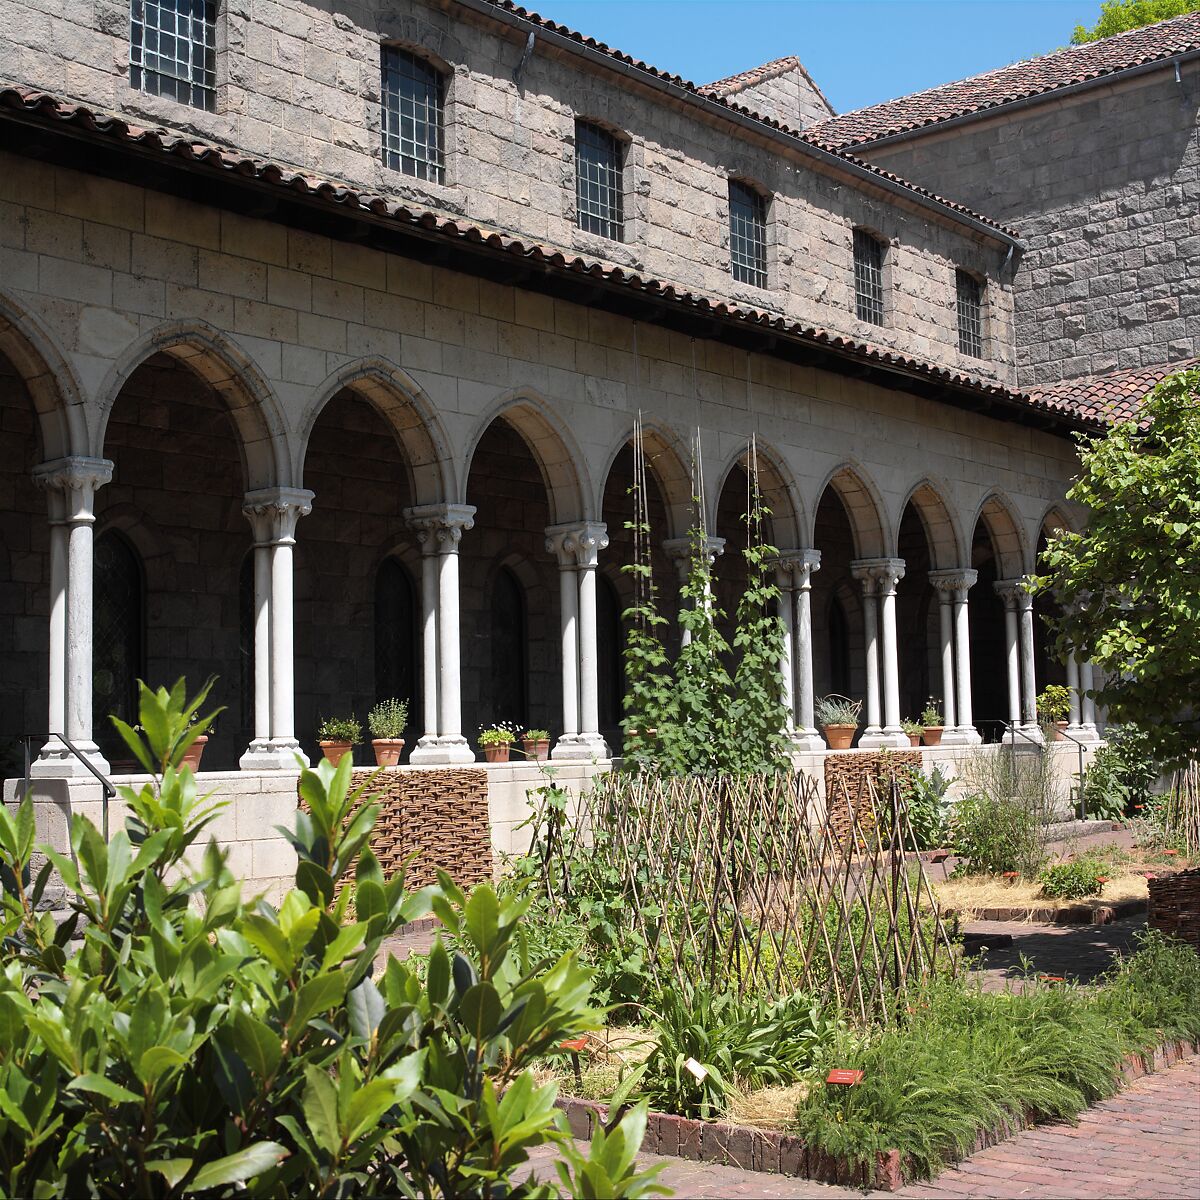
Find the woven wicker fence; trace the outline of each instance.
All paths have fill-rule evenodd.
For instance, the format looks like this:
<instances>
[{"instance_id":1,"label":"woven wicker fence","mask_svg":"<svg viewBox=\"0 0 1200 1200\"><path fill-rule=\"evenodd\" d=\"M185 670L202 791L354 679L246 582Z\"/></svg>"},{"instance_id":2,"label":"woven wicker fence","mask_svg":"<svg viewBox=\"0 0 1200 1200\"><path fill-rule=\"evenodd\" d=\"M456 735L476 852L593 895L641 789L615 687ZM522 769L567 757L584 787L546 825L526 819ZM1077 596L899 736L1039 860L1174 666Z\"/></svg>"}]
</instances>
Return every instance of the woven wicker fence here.
<instances>
[{"instance_id":1,"label":"woven wicker fence","mask_svg":"<svg viewBox=\"0 0 1200 1200\"><path fill-rule=\"evenodd\" d=\"M543 884L552 902L569 915L581 896L615 891L625 898L630 928L650 950L646 965L655 985L688 990L699 981L716 990L750 991L770 998L802 990L838 1003L849 1016L863 1020L892 1019L904 994L939 969L955 971L957 963L921 863L902 856L912 839L901 791L893 785L882 798L870 781L860 792L841 784L829 804L840 816L831 823L814 782L805 776L785 774L744 778L662 778L651 775L617 775L601 779L583 799L576 822L542 845Z\"/></svg>"},{"instance_id":2,"label":"woven wicker fence","mask_svg":"<svg viewBox=\"0 0 1200 1200\"><path fill-rule=\"evenodd\" d=\"M1200 953L1200 867L1170 875L1157 877L1148 881L1149 900L1148 913L1148 925L1166 934L1184 940Z\"/></svg>"}]
</instances>

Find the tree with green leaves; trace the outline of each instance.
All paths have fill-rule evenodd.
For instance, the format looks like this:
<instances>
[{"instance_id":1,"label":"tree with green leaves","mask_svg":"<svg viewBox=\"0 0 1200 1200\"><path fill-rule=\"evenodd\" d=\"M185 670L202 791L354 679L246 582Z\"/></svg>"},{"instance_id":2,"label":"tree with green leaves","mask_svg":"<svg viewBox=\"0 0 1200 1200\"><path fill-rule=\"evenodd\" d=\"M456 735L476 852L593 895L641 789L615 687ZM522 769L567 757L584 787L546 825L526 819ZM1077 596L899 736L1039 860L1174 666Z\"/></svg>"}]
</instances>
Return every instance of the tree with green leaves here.
<instances>
[{"instance_id":1,"label":"tree with green leaves","mask_svg":"<svg viewBox=\"0 0 1200 1200\"><path fill-rule=\"evenodd\" d=\"M1100 7L1100 15L1095 25L1089 28L1081 25L1075 28L1071 40L1071 45L1081 45L1152 24L1188 13L1200 10L1200 0L1104 0Z\"/></svg>"},{"instance_id":2,"label":"tree with green leaves","mask_svg":"<svg viewBox=\"0 0 1200 1200\"><path fill-rule=\"evenodd\" d=\"M1145 731L1152 751L1169 766L1200 753L1200 482L1200 371L1192 369L1166 377L1144 400L1135 418L1116 423L1105 435L1086 440L1081 452L1082 473L1067 495L1090 510L1088 528L1080 533L1065 531L1052 538L1042 559L1046 573L1035 581L1036 589L1054 593L1062 613L1050 621L1063 655L1074 649L1099 667L1106 679L1095 695L1114 722L1135 724Z\"/></svg>"}]
</instances>

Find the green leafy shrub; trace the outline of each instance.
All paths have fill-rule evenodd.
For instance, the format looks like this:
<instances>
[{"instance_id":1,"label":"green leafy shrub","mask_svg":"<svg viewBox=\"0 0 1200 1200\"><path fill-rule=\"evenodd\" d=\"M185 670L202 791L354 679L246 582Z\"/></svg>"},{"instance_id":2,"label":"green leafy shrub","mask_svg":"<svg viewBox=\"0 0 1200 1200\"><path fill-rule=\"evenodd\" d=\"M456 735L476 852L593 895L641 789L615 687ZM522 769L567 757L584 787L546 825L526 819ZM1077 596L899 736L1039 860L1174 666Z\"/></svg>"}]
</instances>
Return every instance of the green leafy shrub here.
<instances>
[{"instance_id":1,"label":"green leafy shrub","mask_svg":"<svg viewBox=\"0 0 1200 1200\"><path fill-rule=\"evenodd\" d=\"M814 1088L798 1107L795 1126L811 1147L869 1162L877 1151L894 1148L909 1156L919 1173L935 1173L946 1161L970 1154L981 1131L994 1128L1004 1119L1028 1114L1035 1120L1072 1119L1086 1106L1114 1093L1125 1053L1146 1051L1165 1037L1200 1037L1200 959L1188 946L1151 933L1133 956L1119 964L1101 988L1029 985L1022 993L985 993L960 981L941 980L914 1009L909 1023L878 1030L862 1041L843 1034L825 1056L820 1067L854 1067L865 1071L861 1084L851 1088Z\"/></svg>"},{"instance_id":2,"label":"green leafy shrub","mask_svg":"<svg viewBox=\"0 0 1200 1200\"><path fill-rule=\"evenodd\" d=\"M343 717L334 717L322 718L318 726L317 737L319 741L338 742L345 742L355 745L361 744L363 731L361 723L354 715Z\"/></svg>"},{"instance_id":3,"label":"green leafy shrub","mask_svg":"<svg viewBox=\"0 0 1200 1200\"><path fill-rule=\"evenodd\" d=\"M1075 861L1050 865L1043 869L1039 876L1043 894L1048 898L1063 899L1078 899L1100 895L1105 877L1102 867L1095 861L1082 858Z\"/></svg>"},{"instance_id":4,"label":"green leafy shrub","mask_svg":"<svg viewBox=\"0 0 1200 1200\"><path fill-rule=\"evenodd\" d=\"M402 737L408 724L409 710L409 701L395 698L381 700L369 711L367 721L368 727L375 738L386 740L398 739Z\"/></svg>"},{"instance_id":5,"label":"green leafy shrub","mask_svg":"<svg viewBox=\"0 0 1200 1200\"><path fill-rule=\"evenodd\" d=\"M1116 820L1150 801L1151 791L1159 775L1158 765L1151 752L1149 740L1142 730L1131 724L1106 731L1107 742L1094 752L1083 778L1082 795L1088 817Z\"/></svg>"},{"instance_id":6,"label":"green leafy shrub","mask_svg":"<svg viewBox=\"0 0 1200 1200\"><path fill-rule=\"evenodd\" d=\"M408 895L401 875L387 880L367 845L378 808L351 787L350 760L302 771L299 786L307 807L287 834L298 855L296 886L277 909L260 899L247 905L215 842L197 856L193 848L221 807L197 795L195 776L178 763L210 718L189 724L204 696L187 703L182 679L171 692L141 688L138 733L114 720L134 756L156 777L139 789L121 788L128 824L107 843L84 816L72 819L70 858L47 848L49 863L30 884L35 817L28 798L13 816L0 809L0 878L4 886L0 986L0 1191L7 1195L216 1196L507 1195L530 1147L558 1143L569 1189L585 1193L599 1181L616 1195L645 1195L656 1186L632 1167L645 1110L582 1158L555 1116L553 1088L535 1086L529 1067L563 1038L595 1026L588 972L568 953L551 966L528 964L518 934L526 907L483 884L466 897L443 875L440 884ZM380 976L373 973L382 939L431 909L463 948L451 955L438 940L422 975L392 957ZM54 869L60 874L75 911L61 927L37 906ZM354 915L348 887L334 900L337 881L353 873Z\"/></svg>"},{"instance_id":7,"label":"green leafy shrub","mask_svg":"<svg viewBox=\"0 0 1200 1200\"><path fill-rule=\"evenodd\" d=\"M920 767L910 766L898 778L912 833L911 844L905 849L926 850L946 846L950 830L950 818L954 805L946 796L954 780L935 766L928 777Z\"/></svg>"},{"instance_id":8,"label":"green leafy shrub","mask_svg":"<svg viewBox=\"0 0 1200 1200\"><path fill-rule=\"evenodd\" d=\"M1047 685L1036 698L1036 709L1039 720L1047 725L1067 719L1070 713L1070 691L1063 685Z\"/></svg>"}]
</instances>

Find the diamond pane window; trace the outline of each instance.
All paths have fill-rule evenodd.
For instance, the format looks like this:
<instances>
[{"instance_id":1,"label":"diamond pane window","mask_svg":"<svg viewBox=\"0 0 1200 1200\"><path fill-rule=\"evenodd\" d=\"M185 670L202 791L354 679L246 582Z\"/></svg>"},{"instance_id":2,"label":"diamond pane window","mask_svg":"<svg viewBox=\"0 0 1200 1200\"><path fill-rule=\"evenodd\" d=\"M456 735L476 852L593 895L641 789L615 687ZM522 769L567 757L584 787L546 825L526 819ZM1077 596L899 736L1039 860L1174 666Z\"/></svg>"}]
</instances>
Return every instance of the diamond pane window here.
<instances>
[{"instance_id":1,"label":"diamond pane window","mask_svg":"<svg viewBox=\"0 0 1200 1200\"><path fill-rule=\"evenodd\" d=\"M398 47L385 46L381 48L383 157L385 166L430 182L444 183L444 79L441 73L428 62Z\"/></svg>"},{"instance_id":2,"label":"diamond pane window","mask_svg":"<svg viewBox=\"0 0 1200 1200\"><path fill-rule=\"evenodd\" d=\"M729 184L730 239L731 271L734 280L762 288L767 287L766 252L766 202L763 196L746 184L731 180Z\"/></svg>"},{"instance_id":3,"label":"diamond pane window","mask_svg":"<svg viewBox=\"0 0 1200 1200\"><path fill-rule=\"evenodd\" d=\"M958 336L959 349L962 354L977 358L983 358L982 313L983 287L981 282L969 273L959 270L956 274Z\"/></svg>"},{"instance_id":4,"label":"diamond pane window","mask_svg":"<svg viewBox=\"0 0 1200 1200\"><path fill-rule=\"evenodd\" d=\"M163 96L198 108L210 110L214 109L216 80L215 51L216 0L130 0L130 82L135 89L150 94Z\"/></svg>"},{"instance_id":5,"label":"diamond pane window","mask_svg":"<svg viewBox=\"0 0 1200 1200\"><path fill-rule=\"evenodd\" d=\"M884 311L883 276L882 270L883 248L879 240L864 230L855 229L853 235L856 314L859 320L878 325L883 325Z\"/></svg>"},{"instance_id":6,"label":"diamond pane window","mask_svg":"<svg viewBox=\"0 0 1200 1200\"><path fill-rule=\"evenodd\" d=\"M576 122L576 165L578 225L580 229L616 241L623 240L623 182L622 147L618 139L605 130L585 122Z\"/></svg>"}]
</instances>

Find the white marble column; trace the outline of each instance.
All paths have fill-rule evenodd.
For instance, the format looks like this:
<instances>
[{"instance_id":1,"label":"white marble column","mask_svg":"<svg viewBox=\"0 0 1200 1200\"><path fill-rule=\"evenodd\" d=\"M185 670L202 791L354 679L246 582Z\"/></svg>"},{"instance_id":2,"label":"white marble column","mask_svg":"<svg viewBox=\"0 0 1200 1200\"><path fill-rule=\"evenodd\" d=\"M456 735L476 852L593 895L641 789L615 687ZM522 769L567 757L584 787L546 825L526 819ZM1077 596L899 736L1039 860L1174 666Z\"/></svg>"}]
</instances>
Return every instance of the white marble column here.
<instances>
[{"instance_id":1,"label":"white marble column","mask_svg":"<svg viewBox=\"0 0 1200 1200\"><path fill-rule=\"evenodd\" d=\"M679 576L680 587L686 584L691 574L692 558L694 551L694 540L690 536L680 538L666 539L663 543L663 548L668 557L675 563ZM710 572L707 584L707 597L711 599L711 570L717 557L723 553L725 542L723 538L708 535L705 539L705 548L707 555L707 564ZM686 645L691 641L690 633L686 628L680 627L681 645Z\"/></svg>"},{"instance_id":2,"label":"white marble column","mask_svg":"<svg viewBox=\"0 0 1200 1200\"><path fill-rule=\"evenodd\" d=\"M421 551L421 599L422 665L421 669L424 731L410 754L421 754L436 746L438 735L438 647L437 628L439 569L436 539L430 538L422 539L418 532L418 541Z\"/></svg>"},{"instance_id":3,"label":"white marble column","mask_svg":"<svg viewBox=\"0 0 1200 1200\"><path fill-rule=\"evenodd\" d=\"M1020 620L1021 664L1021 706L1022 720L1028 735L1040 738L1041 734L1038 722L1036 707L1037 691L1035 674L1033 598L1026 581L1022 580L1017 592L1017 603Z\"/></svg>"},{"instance_id":4,"label":"white marble column","mask_svg":"<svg viewBox=\"0 0 1200 1200\"><path fill-rule=\"evenodd\" d=\"M239 763L244 770L297 770L300 750L295 731L294 578L294 552L296 528L300 517L312 511L313 493L307 489L281 488L258 489L245 494L243 511L251 523L255 539L255 701L255 738ZM259 700L268 697L269 719L259 710ZM264 620L260 605L264 584L267 588ZM269 679L264 690L261 672L265 665ZM269 739L260 737L269 720ZM268 650L263 660L264 625Z\"/></svg>"},{"instance_id":5,"label":"white marble column","mask_svg":"<svg viewBox=\"0 0 1200 1200\"><path fill-rule=\"evenodd\" d=\"M461 686L459 588L459 546L463 532L473 528L474 506L434 504L409 508L404 512L408 525L415 530L423 552L436 562L436 616L432 636L427 623L424 628L423 644L427 651L431 641L436 651L436 684L425 689L426 702L432 694L437 710L437 735L432 744L428 741L432 718L426 717L427 732L410 756L410 762L423 764L473 762L476 758L461 730ZM427 604L433 590L423 570L423 599Z\"/></svg>"},{"instance_id":6,"label":"white marble column","mask_svg":"<svg viewBox=\"0 0 1200 1200\"><path fill-rule=\"evenodd\" d=\"M44 463L34 470L34 484L50 493L49 510L51 523L49 691L49 734L62 733L100 772L110 769L94 741L92 704L93 690L92 650L93 640L93 556L94 500L96 490L111 479L113 463L104 459L72 457ZM87 776L87 768L56 738L50 736L31 772L40 777Z\"/></svg>"},{"instance_id":7,"label":"white marble column","mask_svg":"<svg viewBox=\"0 0 1200 1200\"><path fill-rule=\"evenodd\" d=\"M905 565L902 559L882 560L874 569L880 598L880 621L882 629L882 668L885 724L883 733L893 745L908 746L911 742L901 726L896 598L898 582L904 577Z\"/></svg>"},{"instance_id":8,"label":"white marble column","mask_svg":"<svg viewBox=\"0 0 1200 1200\"><path fill-rule=\"evenodd\" d=\"M1101 740L1097 722L1095 699L1089 693L1096 689L1093 665L1088 659L1082 659L1079 664L1081 697L1081 735L1087 740Z\"/></svg>"},{"instance_id":9,"label":"white marble column","mask_svg":"<svg viewBox=\"0 0 1200 1200\"><path fill-rule=\"evenodd\" d=\"M929 571L928 579L938 596L943 718L944 725L943 744L954 744L958 739L956 695L954 598L956 578L959 572L952 570Z\"/></svg>"},{"instance_id":10,"label":"white marble column","mask_svg":"<svg viewBox=\"0 0 1200 1200\"><path fill-rule=\"evenodd\" d=\"M1080 673L1078 659L1072 651L1067 657L1065 665L1066 671L1066 684L1069 695L1069 707L1068 730L1076 738L1080 737L1081 720Z\"/></svg>"},{"instance_id":11,"label":"white marble column","mask_svg":"<svg viewBox=\"0 0 1200 1200\"><path fill-rule=\"evenodd\" d=\"M865 675L866 682L865 727L858 743L862 749L884 745L880 704L880 686L877 583L873 571L873 560L863 560L851 563L851 575L860 581L863 595L863 612Z\"/></svg>"},{"instance_id":12,"label":"white marble column","mask_svg":"<svg viewBox=\"0 0 1200 1200\"><path fill-rule=\"evenodd\" d=\"M820 566L821 556L819 551L810 549L786 552L780 555L781 591L784 578L791 581L786 593L791 601L781 606L781 615L784 619L790 671L785 677L785 687L791 699L792 726L789 735L793 751L800 753L820 752L826 748L824 740L815 726L811 615L811 576Z\"/></svg>"},{"instance_id":13,"label":"white marble column","mask_svg":"<svg viewBox=\"0 0 1200 1200\"><path fill-rule=\"evenodd\" d=\"M978 580L978 572L969 568L956 568L929 572L930 583L938 590L941 610L944 724L943 745L978 745L981 738L973 723L968 592ZM953 655L947 656L948 620L952 629Z\"/></svg>"},{"instance_id":14,"label":"white marble column","mask_svg":"<svg viewBox=\"0 0 1200 1200\"><path fill-rule=\"evenodd\" d=\"M599 730L598 676L597 587L596 575L599 554L608 544L606 526L601 523L584 522L547 527L547 549L556 555L559 563L562 617L563 731L552 752L554 759L600 759L609 757L610 752Z\"/></svg>"},{"instance_id":15,"label":"white marble column","mask_svg":"<svg viewBox=\"0 0 1200 1200\"><path fill-rule=\"evenodd\" d=\"M793 572L790 565L784 565L787 560L781 559L776 563L776 584L779 594L777 602L777 615L780 622L782 634L779 668L782 688L781 700L785 709L785 730L790 737L795 727L796 702L795 689L795 598Z\"/></svg>"},{"instance_id":16,"label":"white marble column","mask_svg":"<svg viewBox=\"0 0 1200 1200\"><path fill-rule=\"evenodd\" d=\"M1025 736L1006 734L1006 739L1025 743L1042 740L1036 724L1036 702L1033 690L1032 617L1032 598L1026 589L1024 579L997 580L993 586L1004 602L1009 708L1009 724L1021 727ZM1027 712L1032 712L1032 728L1028 716Z\"/></svg>"}]
</instances>

